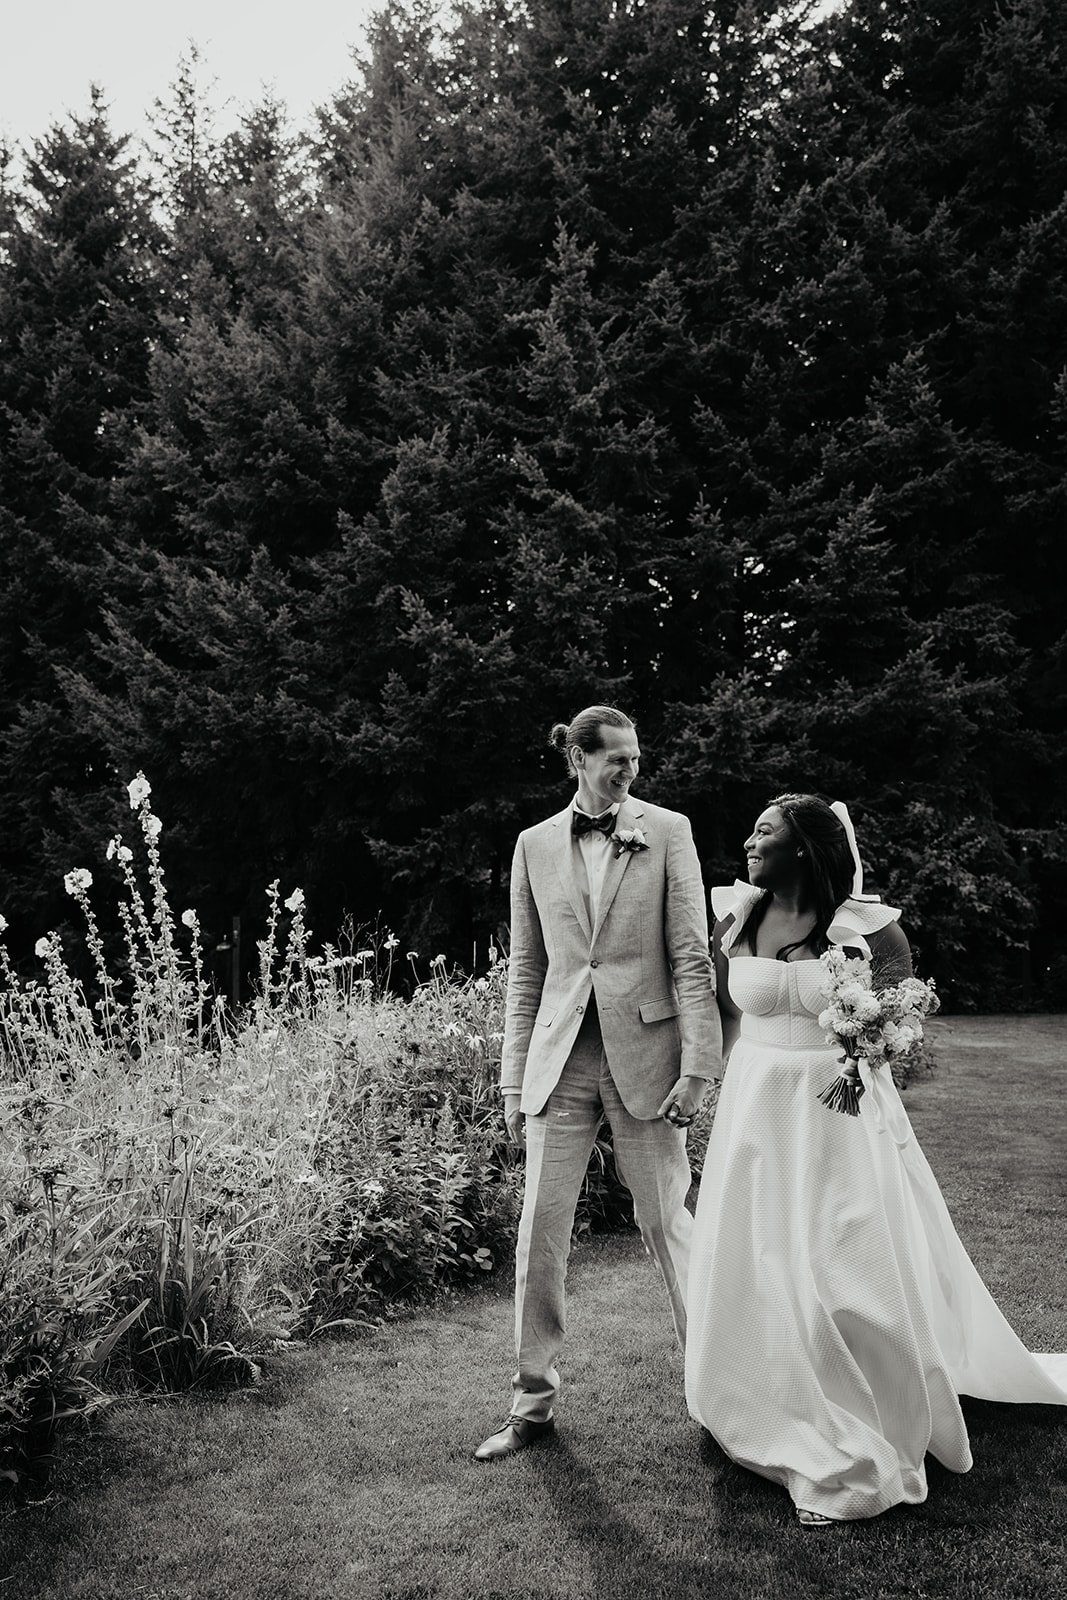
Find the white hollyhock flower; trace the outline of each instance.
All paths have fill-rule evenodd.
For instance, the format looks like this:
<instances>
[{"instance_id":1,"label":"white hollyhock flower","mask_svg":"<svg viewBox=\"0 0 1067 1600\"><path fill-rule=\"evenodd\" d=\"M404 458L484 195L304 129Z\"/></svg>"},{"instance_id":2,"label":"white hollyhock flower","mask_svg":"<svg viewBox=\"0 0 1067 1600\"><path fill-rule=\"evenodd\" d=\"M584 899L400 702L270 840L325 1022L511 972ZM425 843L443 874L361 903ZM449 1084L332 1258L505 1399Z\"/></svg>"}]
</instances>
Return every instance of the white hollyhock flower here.
<instances>
[{"instance_id":1,"label":"white hollyhock flower","mask_svg":"<svg viewBox=\"0 0 1067 1600\"><path fill-rule=\"evenodd\" d=\"M143 772L139 772L135 778L128 784L128 792L131 810L137 810L142 803L148 799L152 792L151 787Z\"/></svg>"},{"instance_id":2,"label":"white hollyhock flower","mask_svg":"<svg viewBox=\"0 0 1067 1600\"><path fill-rule=\"evenodd\" d=\"M302 909L305 904L305 897L302 889L296 888L292 893L284 902L285 907L290 911L295 912Z\"/></svg>"},{"instance_id":3,"label":"white hollyhock flower","mask_svg":"<svg viewBox=\"0 0 1067 1600\"><path fill-rule=\"evenodd\" d=\"M155 841L159 836L162 830L162 823L160 819L152 814L145 818L144 825L146 837L151 841Z\"/></svg>"},{"instance_id":4,"label":"white hollyhock flower","mask_svg":"<svg viewBox=\"0 0 1067 1600\"><path fill-rule=\"evenodd\" d=\"M64 876L64 886L68 895L75 896L91 887L93 881L91 873L86 869L75 869Z\"/></svg>"},{"instance_id":5,"label":"white hollyhock flower","mask_svg":"<svg viewBox=\"0 0 1067 1600\"><path fill-rule=\"evenodd\" d=\"M182 912L181 917L181 922L188 928L195 929L198 923L197 914L194 909L189 908Z\"/></svg>"},{"instance_id":6,"label":"white hollyhock flower","mask_svg":"<svg viewBox=\"0 0 1067 1600\"><path fill-rule=\"evenodd\" d=\"M8 924L6 918L0 913L0 934L7 930Z\"/></svg>"},{"instance_id":7,"label":"white hollyhock flower","mask_svg":"<svg viewBox=\"0 0 1067 1600\"><path fill-rule=\"evenodd\" d=\"M46 937L42 937L36 942L35 949L35 954L38 959L46 959L49 955L51 951L51 947L50 940Z\"/></svg>"}]
</instances>

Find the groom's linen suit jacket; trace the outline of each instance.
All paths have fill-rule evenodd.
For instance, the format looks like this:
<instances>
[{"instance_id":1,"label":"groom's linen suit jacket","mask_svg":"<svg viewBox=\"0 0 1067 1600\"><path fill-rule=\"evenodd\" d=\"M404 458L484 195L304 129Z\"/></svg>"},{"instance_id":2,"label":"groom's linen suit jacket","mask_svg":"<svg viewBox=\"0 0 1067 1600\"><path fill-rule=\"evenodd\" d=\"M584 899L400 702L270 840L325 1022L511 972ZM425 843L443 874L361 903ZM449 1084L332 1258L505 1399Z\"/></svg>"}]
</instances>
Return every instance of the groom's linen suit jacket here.
<instances>
[{"instance_id":1,"label":"groom's linen suit jacket","mask_svg":"<svg viewBox=\"0 0 1067 1600\"><path fill-rule=\"evenodd\" d=\"M511 945L500 1091L521 1094L521 1110L529 1116L541 1112L562 1072L593 994L609 1069L625 1106L638 1119L652 1119L680 1074L711 1078L718 1069L717 1015L704 890L689 822L682 814L628 797L617 814L616 831L640 829L648 849L611 856L607 862L594 924L571 827L572 807L521 833L517 842L511 874Z\"/></svg>"}]
</instances>

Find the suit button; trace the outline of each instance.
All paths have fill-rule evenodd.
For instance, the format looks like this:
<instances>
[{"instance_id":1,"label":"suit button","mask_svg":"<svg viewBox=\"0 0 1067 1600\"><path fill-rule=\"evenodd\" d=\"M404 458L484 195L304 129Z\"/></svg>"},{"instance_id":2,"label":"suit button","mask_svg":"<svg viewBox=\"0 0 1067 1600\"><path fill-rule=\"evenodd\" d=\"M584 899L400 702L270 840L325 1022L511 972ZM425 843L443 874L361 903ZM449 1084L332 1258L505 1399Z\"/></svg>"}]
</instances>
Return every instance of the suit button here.
<instances>
[{"instance_id":1,"label":"suit button","mask_svg":"<svg viewBox=\"0 0 1067 1600\"><path fill-rule=\"evenodd\" d=\"M597 968L599 965L599 961L596 959L592 959L590 963L591 968Z\"/></svg>"},{"instance_id":2,"label":"suit button","mask_svg":"<svg viewBox=\"0 0 1067 1600\"><path fill-rule=\"evenodd\" d=\"M583 1010L583 1006L579 1005L575 1008L577 1013L581 1013Z\"/></svg>"}]
</instances>

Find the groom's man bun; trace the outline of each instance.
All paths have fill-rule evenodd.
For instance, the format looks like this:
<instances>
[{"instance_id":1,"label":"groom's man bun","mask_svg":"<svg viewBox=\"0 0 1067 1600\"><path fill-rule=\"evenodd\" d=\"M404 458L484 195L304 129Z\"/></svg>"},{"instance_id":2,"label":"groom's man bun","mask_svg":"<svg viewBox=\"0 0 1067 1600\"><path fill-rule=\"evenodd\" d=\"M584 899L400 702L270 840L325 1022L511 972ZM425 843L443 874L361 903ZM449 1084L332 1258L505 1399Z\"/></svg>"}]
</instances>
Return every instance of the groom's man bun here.
<instances>
[{"instance_id":1,"label":"groom's man bun","mask_svg":"<svg viewBox=\"0 0 1067 1600\"><path fill-rule=\"evenodd\" d=\"M569 754L570 748L576 745L588 754L604 746L600 730L603 725L620 728L636 729L632 719L615 707L602 705L595 705L586 708L578 713L569 724L555 723L549 733L548 744L563 756L570 774L575 775L576 771Z\"/></svg>"}]
</instances>

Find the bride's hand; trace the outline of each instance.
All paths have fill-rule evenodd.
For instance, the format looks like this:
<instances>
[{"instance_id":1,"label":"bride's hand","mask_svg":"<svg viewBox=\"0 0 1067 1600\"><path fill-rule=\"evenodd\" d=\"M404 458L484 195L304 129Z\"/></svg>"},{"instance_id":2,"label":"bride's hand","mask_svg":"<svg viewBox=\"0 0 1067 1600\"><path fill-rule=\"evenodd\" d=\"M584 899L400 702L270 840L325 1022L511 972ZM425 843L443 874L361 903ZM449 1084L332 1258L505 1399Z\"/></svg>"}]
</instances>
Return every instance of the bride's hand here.
<instances>
[{"instance_id":1,"label":"bride's hand","mask_svg":"<svg viewBox=\"0 0 1067 1600\"><path fill-rule=\"evenodd\" d=\"M657 1115L674 1126L685 1127L691 1123L701 1103L706 1087L706 1079L690 1076L682 1076L677 1081L658 1109Z\"/></svg>"}]
</instances>

